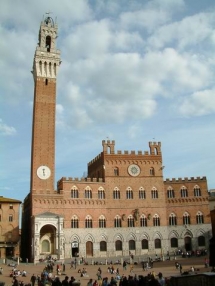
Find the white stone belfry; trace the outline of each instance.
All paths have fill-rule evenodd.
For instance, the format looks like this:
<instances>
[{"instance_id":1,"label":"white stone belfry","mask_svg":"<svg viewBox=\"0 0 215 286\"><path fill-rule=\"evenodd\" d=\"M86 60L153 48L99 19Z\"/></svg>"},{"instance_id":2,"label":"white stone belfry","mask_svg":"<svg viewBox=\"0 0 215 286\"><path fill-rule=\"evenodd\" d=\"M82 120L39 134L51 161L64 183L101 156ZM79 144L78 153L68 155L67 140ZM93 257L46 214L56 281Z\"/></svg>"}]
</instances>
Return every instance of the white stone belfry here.
<instances>
[{"instance_id":1,"label":"white stone belfry","mask_svg":"<svg viewBox=\"0 0 215 286\"><path fill-rule=\"evenodd\" d=\"M39 33L38 41L38 45L35 52L34 59L33 68L33 72L34 80L36 81L38 77L41 77L49 79L56 79L58 68L60 64L60 51L56 49L56 43L58 26L54 22L52 18L48 16L41 23Z\"/></svg>"}]
</instances>

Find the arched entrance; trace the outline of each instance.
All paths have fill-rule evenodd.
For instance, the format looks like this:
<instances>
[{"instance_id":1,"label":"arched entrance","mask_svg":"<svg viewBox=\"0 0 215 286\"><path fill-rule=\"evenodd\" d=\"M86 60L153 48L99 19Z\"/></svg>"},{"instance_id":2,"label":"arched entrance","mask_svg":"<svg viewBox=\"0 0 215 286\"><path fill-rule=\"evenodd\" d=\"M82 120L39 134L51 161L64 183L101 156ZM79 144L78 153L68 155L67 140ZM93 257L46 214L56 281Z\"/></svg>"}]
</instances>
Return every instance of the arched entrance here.
<instances>
[{"instance_id":1,"label":"arched entrance","mask_svg":"<svg viewBox=\"0 0 215 286\"><path fill-rule=\"evenodd\" d=\"M93 255L93 242L89 241L87 241L86 244L86 256L89 257L89 256L92 257Z\"/></svg>"},{"instance_id":2,"label":"arched entrance","mask_svg":"<svg viewBox=\"0 0 215 286\"><path fill-rule=\"evenodd\" d=\"M46 256L53 255L51 254L56 254L56 228L51 225L46 225L42 227L40 233L40 254Z\"/></svg>"},{"instance_id":3,"label":"arched entrance","mask_svg":"<svg viewBox=\"0 0 215 286\"><path fill-rule=\"evenodd\" d=\"M79 255L79 243L77 241L73 241L71 247L72 245L72 257L78 257Z\"/></svg>"},{"instance_id":4,"label":"arched entrance","mask_svg":"<svg viewBox=\"0 0 215 286\"><path fill-rule=\"evenodd\" d=\"M185 238L184 236L184 247L186 251L192 251L192 241L190 236L186 236Z\"/></svg>"}]
</instances>

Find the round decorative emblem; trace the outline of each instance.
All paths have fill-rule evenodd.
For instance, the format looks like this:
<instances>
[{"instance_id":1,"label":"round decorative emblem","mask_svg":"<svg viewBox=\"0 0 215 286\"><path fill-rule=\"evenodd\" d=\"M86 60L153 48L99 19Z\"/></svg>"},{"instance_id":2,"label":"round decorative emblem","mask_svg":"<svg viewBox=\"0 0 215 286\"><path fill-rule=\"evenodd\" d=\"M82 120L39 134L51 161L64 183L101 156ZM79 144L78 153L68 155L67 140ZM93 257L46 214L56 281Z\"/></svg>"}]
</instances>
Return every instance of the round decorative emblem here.
<instances>
[{"instance_id":1,"label":"round decorative emblem","mask_svg":"<svg viewBox=\"0 0 215 286\"><path fill-rule=\"evenodd\" d=\"M138 176L140 173L140 167L138 165L134 164L133 164L128 167L128 171L129 175L134 176Z\"/></svg>"},{"instance_id":2,"label":"round decorative emblem","mask_svg":"<svg viewBox=\"0 0 215 286\"><path fill-rule=\"evenodd\" d=\"M49 167L45 166L40 166L37 170L37 175L40 179L45 180L49 178L51 174L51 169L50 171Z\"/></svg>"}]
</instances>

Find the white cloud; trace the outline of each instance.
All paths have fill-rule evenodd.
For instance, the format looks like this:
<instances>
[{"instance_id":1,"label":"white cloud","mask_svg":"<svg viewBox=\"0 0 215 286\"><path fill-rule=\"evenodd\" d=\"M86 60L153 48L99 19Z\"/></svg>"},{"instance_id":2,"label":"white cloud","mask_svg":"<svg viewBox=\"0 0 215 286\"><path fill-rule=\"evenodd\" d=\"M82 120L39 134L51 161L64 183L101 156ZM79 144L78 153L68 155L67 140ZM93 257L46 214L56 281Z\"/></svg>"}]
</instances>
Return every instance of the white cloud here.
<instances>
[{"instance_id":1,"label":"white cloud","mask_svg":"<svg viewBox=\"0 0 215 286\"><path fill-rule=\"evenodd\" d=\"M8 126L8 125L4 123L2 119L0 119L0 135L4 135L8 136L15 135L17 131L16 130L14 127L10 126Z\"/></svg>"},{"instance_id":2,"label":"white cloud","mask_svg":"<svg viewBox=\"0 0 215 286\"><path fill-rule=\"evenodd\" d=\"M65 129L66 128L65 123L64 108L61 104L56 104L56 125L59 130L61 129Z\"/></svg>"},{"instance_id":3,"label":"white cloud","mask_svg":"<svg viewBox=\"0 0 215 286\"><path fill-rule=\"evenodd\" d=\"M209 67L197 57L187 54L180 54L174 49L168 48L161 52L157 51L147 53L142 57L137 53L127 53L105 54L92 59L78 60L70 67L67 62L66 70L70 72L71 81L65 83L64 88L65 93L67 118L77 126L82 126L89 125L99 120L100 123L106 123L110 120L116 123L121 123L126 122L128 114L130 119L143 119L151 117L155 114L158 106L157 101L162 97L183 97L184 92L192 92L198 89L203 88L209 84L212 77ZM70 118L75 116L76 120ZM74 115L69 115L70 111ZM174 109L179 109L179 106Z\"/></svg>"},{"instance_id":4,"label":"white cloud","mask_svg":"<svg viewBox=\"0 0 215 286\"><path fill-rule=\"evenodd\" d=\"M160 25L165 23L169 21L169 14L165 11L163 10L146 9L142 10L133 12L126 12L121 14L120 17L120 26L126 29L145 28L150 32Z\"/></svg>"},{"instance_id":5,"label":"white cloud","mask_svg":"<svg viewBox=\"0 0 215 286\"><path fill-rule=\"evenodd\" d=\"M171 23L167 25L164 25L157 29L155 32L148 40L149 45L153 48L162 48L167 45L176 45L179 49L183 50L187 47L191 48L192 47L196 49L196 44L200 45L201 43L204 44L204 41L213 37L214 23L215 25L214 13L201 13L186 17L179 21Z\"/></svg>"},{"instance_id":6,"label":"white cloud","mask_svg":"<svg viewBox=\"0 0 215 286\"><path fill-rule=\"evenodd\" d=\"M147 1L143 8L144 9L140 9L122 13L119 18L121 27L128 29L135 29L144 28L149 32L147 33L152 33L154 30L167 23L171 20L173 15L184 8L184 0L161 0L163 1L157 0Z\"/></svg>"},{"instance_id":7,"label":"white cloud","mask_svg":"<svg viewBox=\"0 0 215 286\"><path fill-rule=\"evenodd\" d=\"M99 56L107 51L110 43L110 39L111 35L109 26L110 24L108 20L103 20L99 21L94 21L90 22L77 26L76 30L69 34L63 42L64 50L64 55L70 59L70 61L75 60L78 58L86 58L90 57L91 58Z\"/></svg>"},{"instance_id":8,"label":"white cloud","mask_svg":"<svg viewBox=\"0 0 215 286\"><path fill-rule=\"evenodd\" d=\"M189 116L201 116L211 114L215 112L215 89L213 90L205 90L193 93L193 94L188 97L183 99L181 103L179 111L180 111L182 115Z\"/></svg>"},{"instance_id":9,"label":"white cloud","mask_svg":"<svg viewBox=\"0 0 215 286\"><path fill-rule=\"evenodd\" d=\"M10 29L23 30L21 29L37 32L37 28L43 18L47 16L47 12L50 12L49 16L53 17L54 20L58 20L61 24L61 28L68 29L72 23L86 21L92 17L92 11L87 1L83 0L64 0L62 4L56 1L48 0L44 2L43 0L37 0L36 2L32 2L17 0L14 8L14 1L8 0L2 6L1 4L0 15L1 20L4 24L4 25Z\"/></svg>"}]
</instances>

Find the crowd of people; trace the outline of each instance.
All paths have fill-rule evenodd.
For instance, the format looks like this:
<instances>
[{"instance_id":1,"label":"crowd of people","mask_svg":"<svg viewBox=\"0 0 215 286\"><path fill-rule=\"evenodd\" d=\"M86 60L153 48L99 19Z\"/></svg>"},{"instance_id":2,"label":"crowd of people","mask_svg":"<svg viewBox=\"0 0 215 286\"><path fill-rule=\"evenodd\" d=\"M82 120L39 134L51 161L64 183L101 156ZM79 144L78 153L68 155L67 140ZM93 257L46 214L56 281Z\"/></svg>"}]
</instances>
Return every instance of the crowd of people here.
<instances>
[{"instance_id":1,"label":"crowd of people","mask_svg":"<svg viewBox=\"0 0 215 286\"><path fill-rule=\"evenodd\" d=\"M13 279L12 286L48 286L46 285L55 286L80 286L80 279L85 285L84 286L151 286L161 286L168 285L168 281L161 272L155 274L153 267L153 259L149 257L146 261L142 262L142 273L136 274L134 261L128 259L120 262L120 266L117 264L106 264L106 268L104 271L104 266L99 265L96 273L88 273L87 269L84 264L77 263L77 269L75 263L70 263L66 272L66 267L64 262L59 263L56 261L49 261L44 267L40 275L34 275L29 276L30 283L26 284L20 279L17 279L22 276L27 276L27 272L25 270L21 271L13 267L10 275ZM178 274L184 275L185 272L191 273L197 273L199 269L192 266L188 269L184 270L180 261L174 260L175 268L178 269ZM209 261L207 257L202 260L207 268L209 267ZM78 277L89 277L88 282L81 279ZM70 271L74 276L69 277L66 273L69 273ZM77 281L75 278L77 274Z\"/></svg>"},{"instance_id":2,"label":"crowd of people","mask_svg":"<svg viewBox=\"0 0 215 286\"><path fill-rule=\"evenodd\" d=\"M157 275L153 272L148 272L146 276L142 275L137 276L133 271L133 265L130 265L129 275L125 275L120 273L119 267L115 267L112 265L107 267L107 272L103 275L101 267L97 268L96 278L94 279L90 278L85 286L147 286L145 285L153 286L155 285L160 286L164 286L166 282L161 272ZM52 263L48 263L44 268L40 275L36 275L34 274L29 277L30 283L26 284L22 281L18 281L18 276L23 274L20 271L20 273L15 269L12 270L11 275L13 278L12 282L12 286L36 286L34 285L43 286L48 286L46 285L55 286L80 286L80 281L75 279L73 275L70 277L64 273L59 271L60 267L59 263L56 266L56 271ZM77 275L81 275L78 277L89 277L88 273L86 268L80 268L77 270ZM125 268L125 264L123 264L122 270L123 272ZM113 275L109 278L107 274ZM63 268L63 263L62 263L60 268Z\"/></svg>"}]
</instances>

